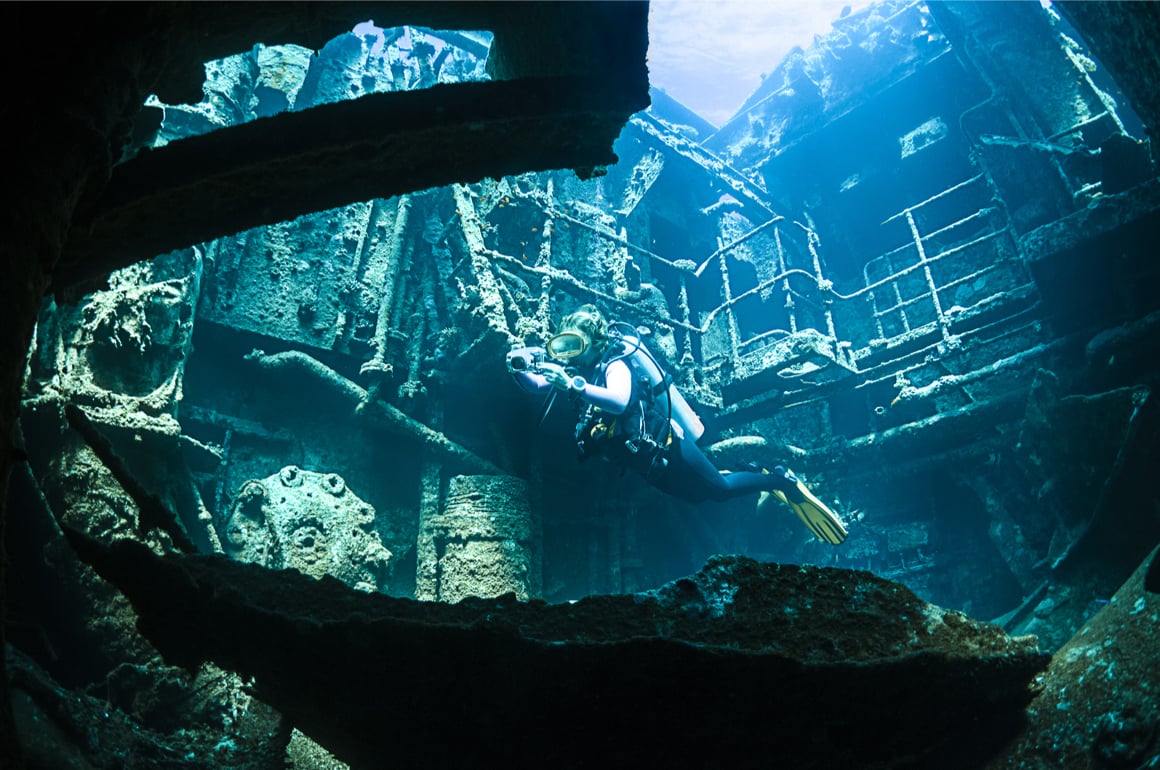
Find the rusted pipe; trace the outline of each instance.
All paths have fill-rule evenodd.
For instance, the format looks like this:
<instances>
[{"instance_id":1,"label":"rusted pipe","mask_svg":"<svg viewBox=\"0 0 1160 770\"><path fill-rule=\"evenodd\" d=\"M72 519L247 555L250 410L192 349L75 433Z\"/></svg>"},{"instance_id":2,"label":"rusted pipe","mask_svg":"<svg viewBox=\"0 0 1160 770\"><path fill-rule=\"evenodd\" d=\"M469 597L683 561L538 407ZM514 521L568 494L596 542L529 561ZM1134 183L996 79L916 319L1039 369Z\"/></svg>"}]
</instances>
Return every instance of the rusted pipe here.
<instances>
[{"instance_id":1,"label":"rusted pipe","mask_svg":"<svg viewBox=\"0 0 1160 770\"><path fill-rule=\"evenodd\" d=\"M354 408L355 413L367 417L388 431L414 440L449 464L469 473L485 475L504 475L503 470L449 439L441 433L410 417L393 405L380 401L368 399L368 392L312 357L300 351L291 351L268 355L256 349L245 358L266 371L276 372L298 370L309 374L326 385Z\"/></svg>"}]
</instances>

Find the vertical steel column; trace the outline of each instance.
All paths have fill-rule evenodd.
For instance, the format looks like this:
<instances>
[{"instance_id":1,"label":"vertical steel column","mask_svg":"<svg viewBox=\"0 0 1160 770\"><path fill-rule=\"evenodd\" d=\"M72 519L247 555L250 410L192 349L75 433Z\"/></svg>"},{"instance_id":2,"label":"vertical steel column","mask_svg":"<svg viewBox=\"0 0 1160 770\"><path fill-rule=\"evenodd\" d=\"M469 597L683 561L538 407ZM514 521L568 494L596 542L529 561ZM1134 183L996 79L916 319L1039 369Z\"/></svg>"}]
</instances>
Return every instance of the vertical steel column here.
<instances>
[{"instance_id":1,"label":"vertical steel column","mask_svg":"<svg viewBox=\"0 0 1160 770\"><path fill-rule=\"evenodd\" d=\"M827 287L832 285L823 275L818 247L820 242L815 230L813 220L806 213L805 217L809 227L806 233L807 237L807 245L812 258L814 271L819 293L827 291ZM824 317L826 322L828 336L837 344L838 338L834 324L830 298L826 297L822 300Z\"/></svg>"},{"instance_id":2,"label":"vertical steel column","mask_svg":"<svg viewBox=\"0 0 1160 770\"><path fill-rule=\"evenodd\" d=\"M906 209L906 218L912 234L927 283L931 293L932 302L936 313L939 326L944 340L949 340L950 336L945 316L942 309L937 289L914 217L911 209Z\"/></svg>"},{"instance_id":3,"label":"vertical steel column","mask_svg":"<svg viewBox=\"0 0 1160 770\"><path fill-rule=\"evenodd\" d=\"M885 340L885 334L881 319L881 316L875 294L876 293L872 290L867 293L867 298L871 306L872 316L874 320L877 334L877 339L881 340ZM867 279L867 285L870 285L870 281Z\"/></svg>"},{"instance_id":4,"label":"vertical steel column","mask_svg":"<svg viewBox=\"0 0 1160 770\"><path fill-rule=\"evenodd\" d=\"M796 316L794 312L794 303L789 283L788 276L783 279L783 288L785 296L785 307L789 322L789 330L792 334L797 332L797 323ZM788 268L783 245L781 238L781 228L778 227L774 229L775 243L777 248L778 262L778 271L784 275Z\"/></svg>"},{"instance_id":5,"label":"vertical steel column","mask_svg":"<svg viewBox=\"0 0 1160 770\"><path fill-rule=\"evenodd\" d=\"M691 368L695 362L692 347L692 335L688 330L690 324L691 314L688 299L686 275L683 271L679 276L679 292L678 299L681 318L686 327L684 331L684 338L680 360L683 373L687 375L691 373Z\"/></svg>"},{"instance_id":6,"label":"vertical steel column","mask_svg":"<svg viewBox=\"0 0 1160 770\"><path fill-rule=\"evenodd\" d=\"M225 487L228 470L233 458L233 430L227 423L224 428L224 433L217 477L214 486L214 493L213 512L218 518L218 522L224 529L226 514L226 492Z\"/></svg>"},{"instance_id":7,"label":"vertical steel column","mask_svg":"<svg viewBox=\"0 0 1160 770\"><path fill-rule=\"evenodd\" d=\"M539 299L534 321L534 331L546 340L551 334L550 299L552 280L550 269L551 264L553 228L554 224L552 213L554 209L554 188L553 181L549 179L546 186L546 213L541 233L541 241L534 266L542 272Z\"/></svg>"},{"instance_id":8,"label":"vertical steel column","mask_svg":"<svg viewBox=\"0 0 1160 770\"><path fill-rule=\"evenodd\" d=\"M442 506L441 493L441 482L442 464L437 460L426 460L421 463L420 488L419 521L416 546L416 584L414 598L421 601L438 601L439 597L441 555L437 541L433 534L433 524L438 517Z\"/></svg>"},{"instance_id":9,"label":"vertical steel column","mask_svg":"<svg viewBox=\"0 0 1160 770\"><path fill-rule=\"evenodd\" d=\"M390 366L387 359L390 324L396 291L404 260L405 240L411 205L411 196L403 195L398 200L395 220L390 242L387 247L387 256L380 298L380 303L374 336L374 354L371 360L364 363L360 370L360 374L376 373L376 380L372 384L370 390L377 392L384 376L390 373ZM377 208L372 206L372 212Z\"/></svg>"},{"instance_id":10,"label":"vertical steel column","mask_svg":"<svg viewBox=\"0 0 1160 770\"><path fill-rule=\"evenodd\" d=\"M892 280L890 284L894 294L895 306L900 317L905 331L909 332L912 328L906 313L905 304L897 280ZM896 275L892 263L888 261L888 274L892 276Z\"/></svg>"},{"instance_id":11,"label":"vertical steel column","mask_svg":"<svg viewBox=\"0 0 1160 770\"><path fill-rule=\"evenodd\" d=\"M739 332L732 304L732 292L728 274L726 254L723 249L724 243L719 235L717 241L719 253L720 270L722 278L724 301L730 340L731 364L736 366L739 360L739 349L740 345Z\"/></svg>"},{"instance_id":12,"label":"vertical steel column","mask_svg":"<svg viewBox=\"0 0 1160 770\"><path fill-rule=\"evenodd\" d=\"M627 274L627 264L629 260L628 247L623 244L628 244L627 228L622 224L618 233L619 239L619 243L615 245L616 251L616 258L613 268L613 278L616 289L613 293L618 294L622 291L627 292L628 287Z\"/></svg>"},{"instance_id":13,"label":"vertical steel column","mask_svg":"<svg viewBox=\"0 0 1160 770\"><path fill-rule=\"evenodd\" d=\"M496 276L492 262L488 256L479 215L470 196L466 185L454 184L452 189L458 215L470 259L470 265L479 294L478 307L481 314L492 331L508 339L512 336L508 327L499 280Z\"/></svg>"}]
</instances>

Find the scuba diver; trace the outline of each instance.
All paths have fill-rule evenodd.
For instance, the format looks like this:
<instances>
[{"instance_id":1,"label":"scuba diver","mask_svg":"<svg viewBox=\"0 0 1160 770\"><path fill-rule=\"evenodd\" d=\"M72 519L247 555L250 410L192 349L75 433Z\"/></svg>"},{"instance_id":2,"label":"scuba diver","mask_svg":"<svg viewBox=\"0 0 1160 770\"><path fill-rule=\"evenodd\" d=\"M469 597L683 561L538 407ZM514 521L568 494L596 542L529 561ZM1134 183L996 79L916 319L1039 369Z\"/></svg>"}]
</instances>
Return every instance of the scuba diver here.
<instances>
[{"instance_id":1,"label":"scuba diver","mask_svg":"<svg viewBox=\"0 0 1160 770\"><path fill-rule=\"evenodd\" d=\"M719 471L695 443L704 432L703 424L638 337L636 329L623 322L608 323L594 305L584 305L562 320L559 331L543 347L516 347L507 354L507 367L522 389L530 393L550 393L544 408L545 417L559 393L565 393L582 406L575 434L582 460L594 454L636 471L659 490L690 502L721 501L760 492L759 510L772 495L792 509L818 539L837 546L848 534L841 520L789 470L778 465L771 472L757 466L738 472Z\"/></svg>"}]
</instances>

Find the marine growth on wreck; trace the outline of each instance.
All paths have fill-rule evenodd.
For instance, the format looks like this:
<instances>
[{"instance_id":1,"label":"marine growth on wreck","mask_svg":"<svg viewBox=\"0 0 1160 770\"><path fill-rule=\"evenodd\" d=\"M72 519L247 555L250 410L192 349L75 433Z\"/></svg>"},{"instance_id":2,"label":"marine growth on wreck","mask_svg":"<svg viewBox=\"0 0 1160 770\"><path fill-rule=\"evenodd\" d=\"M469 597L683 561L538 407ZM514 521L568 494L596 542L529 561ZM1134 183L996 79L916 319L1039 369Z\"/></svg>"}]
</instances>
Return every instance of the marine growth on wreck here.
<instances>
[{"instance_id":1,"label":"marine growth on wreck","mask_svg":"<svg viewBox=\"0 0 1160 770\"><path fill-rule=\"evenodd\" d=\"M191 766L373 766L391 730L358 717L380 687L462 686L457 665L473 670L506 715L533 722L552 691L514 674L508 696L496 661L460 662L481 646L563 685L579 705L590 695L571 663L634 682L633 707L647 712L656 682L686 672L693 692L720 677L751 703L741 650L761 650L760 676L815 690L806 702L840 712L841 671L858 681L849 699L871 712L880 681L945 681L940 708L993 714L970 753L955 748L969 737L932 717L933 739L907 753L888 726L837 715L826 733L831 767L1145 767L1160 761L1155 654L1158 412L1155 394L1160 282L1153 247L1160 197L1146 122L1063 11L1039 4L882 1L841 17L807 49L795 49L720 128L658 90L623 123L611 164L589 170L557 166L360 201L200 242L112 272L101 290L45 298L27 361L20 423L30 468L10 495L40 515L8 529L43 558L14 554L9 581L9 675L28 725L63 691L83 692L64 721L109 720L87 761L104 768L126 753L151 768L184 751ZM512 347L545 345L565 315L588 303L635 330L706 425L699 444L720 469L790 467L842 520L850 535L838 547L818 540L785 506L678 501L609 463L577 457L573 403L530 397L514 386L504 361ZM156 128L125 148L125 164L164 147L280 115L382 94L491 81L491 31L361 24L318 49L266 44L205 65L204 100L192 105L147 101ZM693 740L666 744L646 719L636 738L656 756L745 759L745 751L783 750L789 767L818 748L784 728L773 747L738 737L762 709L738 706L737 753ZM514 764L532 766L534 754L601 761L604 742L573 746L565 730L513 749ZM389 708L403 767L440 731L398 704ZM353 682L333 722L316 689L324 678ZM479 723L447 751L496 750ZM302 649L325 658L300 680L287 656ZM1098 675L1108 686L1088 689L1087 711L1064 690ZM382 661L405 654L417 671L403 675ZM553 719L582 719L583 708L552 705ZM427 695L396 691L389 698L426 705ZM44 600L73 609L54 618ZM458 627L472 644L440 635Z\"/></svg>"}]
</instances>

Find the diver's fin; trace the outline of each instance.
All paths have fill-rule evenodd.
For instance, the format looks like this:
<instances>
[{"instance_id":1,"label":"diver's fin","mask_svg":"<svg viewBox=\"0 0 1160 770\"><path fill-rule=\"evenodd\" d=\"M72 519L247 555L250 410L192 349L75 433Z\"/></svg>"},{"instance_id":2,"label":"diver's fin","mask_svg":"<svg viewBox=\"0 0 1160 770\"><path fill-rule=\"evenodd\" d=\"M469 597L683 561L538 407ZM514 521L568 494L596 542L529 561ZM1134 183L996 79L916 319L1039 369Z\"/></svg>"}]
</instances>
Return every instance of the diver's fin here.
<instances>
[{"instance_id":1,"label":"diver's fin","mask_svg":"<svg viewBox=\"0 0 1160 770\"><path fill-rule=\"evenodd\" d=\"M770 493L794 511L801 520L817 538L833 545L840 545L847 538L847 530L838 516L815 496L807 487L790 472L786 471L785 476L792 486L784 490L774 490ZM764 498L759 504L764 503Z\"/></svg>"}]
</instances>

